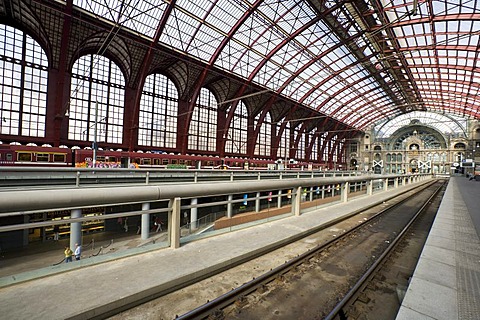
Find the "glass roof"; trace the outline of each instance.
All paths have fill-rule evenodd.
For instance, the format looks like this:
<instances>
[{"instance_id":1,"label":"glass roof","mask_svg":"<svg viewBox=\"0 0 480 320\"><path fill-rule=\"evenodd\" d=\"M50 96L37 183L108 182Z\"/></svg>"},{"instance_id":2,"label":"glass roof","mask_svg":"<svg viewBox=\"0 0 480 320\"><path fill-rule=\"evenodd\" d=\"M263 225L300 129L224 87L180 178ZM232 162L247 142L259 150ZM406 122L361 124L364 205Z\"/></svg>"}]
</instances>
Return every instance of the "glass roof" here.
<instances>
[{"instance_id":1,"label":"glass roof","mask_svg":"<svg viewBox=\"0 0 480 320\"><path fill-rule=\"evenodd\" d=\"M375 128L375 136L379 138L387 138L389 137L400 128L411 125L425 125L433 128L446 135L455 136L459 134L465 135L467 128L467 124L465 119L461 117L449 115L444 115L436 113L430 112L415 111L396 117L395 119L378 124Z\"/></svg>"},{"instance_id":2,"label":"glass roof","mask_svg":"<svg viewBox=\"0 0 480 320\"><path fill-rule=\"evenodd\" d=\"M254 84L260 85L361 130L382 119L389 119L414 110L455 114L459 116L480 118L480 64L479 60L480 14L480 0L454 0L419 1L415 9L413 0L370 0L350 2L331 1L273 0L180 0L174 1L74 0L74 5L152 40L157 31L161 31L159 43L196 58L208 64L231 72Z\"/></svg>"}]
</instances>

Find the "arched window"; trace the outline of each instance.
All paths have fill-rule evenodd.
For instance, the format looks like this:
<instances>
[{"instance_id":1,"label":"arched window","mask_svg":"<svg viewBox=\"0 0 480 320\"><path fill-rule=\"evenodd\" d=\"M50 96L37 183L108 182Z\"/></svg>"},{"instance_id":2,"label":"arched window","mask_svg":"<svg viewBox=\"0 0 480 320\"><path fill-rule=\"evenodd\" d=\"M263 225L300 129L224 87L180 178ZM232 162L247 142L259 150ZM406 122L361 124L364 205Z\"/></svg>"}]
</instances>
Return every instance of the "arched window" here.
<instances>
[{"instance_id":1,"label":"arched window","mask_svg":"<svg viewBox=\"0 0 480 320\"><path fill-rule=\"evenodd\" d=\"M247 108L244 103L240 101L237 106L231 121L226 138L225 148L225 152L230 153L245 154L247 149L247 140L248 118L248 112ZM228 113L231 107L229 107Z\"/></svg>"},{"instance_id":2,"label":"arched window","mask_svg":"<svg viewBox=\"0 0 480 320\"><path fill-rule=\"evenodd\" d=\"M123 137L123 131L125 84L124 76L119 67L113 62L107 58L99 55L90 54L81 57L73 64L72 72L69 129L69 139L88 141L93 141L95 133L95 124L97 121L97 142L118 143L122 143ZM99 116L95 119L96 112Z\"/></svg>"},{"instance_id":3,"label":"arched window","mask_svg":"<svg viewBox=\"0 0 480 320\"><path fill-rule=\"evenodd\" d=\"M290 122L289 123L288 121L280 138L279 145L277 153L277 157L281 159L285 159L289 156L290 142ZM279 134L281 123L277 123L277 135Z\"/></svg>"},{"instance_id":4,"label":"arched window","mask_svg":"<svg viewBox=\"0 0 480 320\"><path fill-rule=\"evenodd\" d=\"M0 108L0 134L45 137L45 131L48 72L48 63L46 54L40 45L28 35L17 29L4 25L0 25L0 40L2 44L0 50L0 69L2 73L0 77L0 97L1 101Z\"/></svg>"},{"instance_id":5,"label":"arched window","mask_svg":"<svg viewBox=\"0 0 480 320\"><path fill-rule=\"evenodd\" d=\"M189 129L188 147L192 150L212 151L216 151L216 138L217 116L217 100L211 91L202 87L200 93L197 99L195 107L193 111L192 118Z\"/></svg>"},{"instance_id":6,"label":"arched window","mask_svg":"<svg viewBox=\"0 0 480 320\"><path fill-rule=\"evenodd\" d=\"M313 141L311 153L310 158L311 161L317 161L318 159L318 139L316 139L317 128L313 132L311 132L309 142L311 145L312 141Z\"/></svg>"},{"instance_id":7,"label":"arched window","mask_svg":"<svg viewBox=\"0 0 480 320\"><path fill-rule=\"evenodd\" d=\"M257 139L255 147L255 154L263 156L270 156L271 146L271 117L268 112L265 117L264 121L261 126ZM255 127L259 120L260 114L255 118Z\"/></svg>"},{"instance_id":8,"label":"arched window","mask_svg":"<svg viewBox=\"0 0 480 320\"><path fill-rule=\"evenodd\" d=\"M320 137L320 147L323 148L322 160L325 162L329 161L328 160L329 147L329 143L327 142L326 137L328 136L328 132L324 132Z\"/></svg>"},{"instance_id":9,"label":"arched window","mask_svg":"<svg viewBox=\"0 0 480 320\"><path fill-rule=\"evenodd\" d=\"M400 163L404 160L402 160L402 155L403 154L399 153L397 155L397 162L401 162Z\"/></svg>"},{"instance_id":10,"label":"arched window","mask_svg":"<svg viewBox=\"0 0 480 320\"><path fill-rule=\"evenodd\" d=\"M306 143L305 132L300 132L300 130L301 126L299 126L294 130L295 137L294 141L296 141L299 134L300 136L300 137L298 141L298 145L297 145L295 154L294 158L297 160L304 159L305 157L305 145Z\"/></svg>"},{"instance_id":11,"label":"arched window","mask_svg":"<svg viewBox=\"0 0 480 320\"><path fill-rule=\"evenodd\" d=\"M337 137L336 135L332 137L330 141L330 151L332 155L332 160L335 164L337 161L338 154L336 144Z\"/></svg>"},{"instance_id":12,"label":"arched window","mask_svg":"<svg viewBox=\"0 0 480 320\"><path fill-rule=\"evenodd\" d=\"M162 74L151 74L146 78L140 103L139 124L138 144L141 145L159 147L172 148L176 147L177 118L178 108L178 92L172 81Z\"/></svg>"}]
</instances>

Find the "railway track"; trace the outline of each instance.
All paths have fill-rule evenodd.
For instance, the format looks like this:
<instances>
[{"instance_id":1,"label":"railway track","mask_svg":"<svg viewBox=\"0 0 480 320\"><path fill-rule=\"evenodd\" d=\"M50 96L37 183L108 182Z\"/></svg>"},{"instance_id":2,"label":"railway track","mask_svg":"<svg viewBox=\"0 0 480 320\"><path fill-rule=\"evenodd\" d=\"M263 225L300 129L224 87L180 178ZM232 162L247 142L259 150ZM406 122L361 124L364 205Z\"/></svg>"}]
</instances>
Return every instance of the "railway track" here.
<instances>
[{"instance_id":1,"label":"railway track","mask_svg":"<svg viewBox=\"0 0 480 320\"><path fill-rule=\"evenodd\" d=\"M330 314L361 278L412 218L418 202L429 203L428 198L442 187L438 181L421 191L415 190L389 201L329 227L299 242L297 252L306 251L292 258L292 248L286 254L278 251L257 259L277 261L283 255L289 257L288 261L264 273L259 261L248 262L254 265L257 272L252 280L240 285L237 274L253 267L240 266L233 270L227 271L215 278L205 280L196 287L186 288L179 291L118 315L118 319L127 316L134 319L136 314L152 314L154 318L169 319L173 318L184 319L250 319L254 318L305 319L323 319ZM340 315L360 309L358 305L352 308L347 303L336 313ZM209 292L206 296L209 302L205 304L200 303L204 292ZM175 305L168 305L170 313L165 311L168 299L175 301ZM356 297L353 301L361 301L355 293L350 295ZM229 279L237 279L232 283L228 283ZM228 291L228 286L236 288ZM367 285L356 285L363 288Z\"/></svg>"}]
</instances>

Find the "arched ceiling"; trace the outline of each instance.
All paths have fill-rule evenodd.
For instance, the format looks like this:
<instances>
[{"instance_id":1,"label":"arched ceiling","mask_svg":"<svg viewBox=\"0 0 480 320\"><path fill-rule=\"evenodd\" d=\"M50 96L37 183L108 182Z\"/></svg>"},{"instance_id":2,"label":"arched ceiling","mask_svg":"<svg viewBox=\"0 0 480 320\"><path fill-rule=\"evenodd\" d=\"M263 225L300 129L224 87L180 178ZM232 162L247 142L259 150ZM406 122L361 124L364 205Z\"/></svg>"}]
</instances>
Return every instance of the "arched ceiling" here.
<instances>
[{"instance_id":1,"label":"arched ceiling","mask_svg":"<svg viewBox=\"0 0 480 320\"><path fill-rule=\"evenodd\" d=\"M388 121L378 122L374 129L376 138L387 138L393 135L400 128L412 126L423 126L430 127L446 135L453 136L467 137L467 122L461 117L450 115L444 115L436 113L419 111L414 111L399 116L392 120Z\"/></svg>"},{"instance_id":2,"label":"arched ceiling","mask_svg":"<svg viewBox=\"0 0 480 320\"><path fill-rule=\"evenodd\" d=\"M480 0L361 0L357 1L325 0L172 0L168 1L96 0L72 0L74 9L150 40L154 46L165 47L201 61L211 67L231 72L249 83L264 87L357 129L364 130L377 121L387 121L412 111L424 111L451 114L467 118L480 118L480 40Z\"/></svg>"}]
</instances>

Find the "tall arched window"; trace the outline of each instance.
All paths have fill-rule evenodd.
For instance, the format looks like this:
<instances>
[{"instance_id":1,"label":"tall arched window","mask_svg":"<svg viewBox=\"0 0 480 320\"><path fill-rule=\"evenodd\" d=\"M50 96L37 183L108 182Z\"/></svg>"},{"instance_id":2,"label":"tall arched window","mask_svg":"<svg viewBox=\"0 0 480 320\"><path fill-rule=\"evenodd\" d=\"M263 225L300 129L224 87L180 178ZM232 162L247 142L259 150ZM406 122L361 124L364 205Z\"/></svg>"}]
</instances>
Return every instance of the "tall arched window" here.
<instances>
[{"instance_id":1,"label":"tall arched window","mask_svg":"<svg viewBox=\"0 0 480 320\"><path fill-rule=\"evenodd\" d=\"M177 118L178 108L178 92L172 81L162 74L151 74L146 78L140 103L139 126L138 143L139 145L159 147L172 148L176 147Z\"/></svg>"},{"instance_id":2,"label":"tall arched window","mask_svg":"<svg viewBox=\"0 0 480 320\"><path fill-rule=\"evenodd\" d=\"M336 141L337 140L337 136L336 135L332 137L330 143L330 147L332 156L332 160L335 164L337 162L338 152Z\"/></svg>"},{"instance_id":3,"label":"tall arched window","mask_svg":"<svg viewBox=\"0 0 480 320\"><path fill-rule=\"evenodd\" d=\"M290 142L290 122L287 122L287 123L281 137L280 138L279 145L277 153L277 157L281 159L285 159L289 156ZM279 134L281 123L277 123L277 135Z\"/></svg>"},{"instance_id":4,"label":"tall arched window","mask_svg":"<svg viewBox=\"0 0 480 320\"><path fill-rule=\"evenodd\" d=\"M320 145L323 149L322 159L325 163L326 162L328 161L329 145L328 141L326 139L327 135L328 137L328 132L324 132L320 137Z\"/></svg>"},{"instance_id":5,"label":"tall arched window","mask_svg":"<svg viewBox=\"0 0 480 320\"><path fill-rule=\"evenodd\" d=\"M309 144L312 144L312 148L310 158L311 161L318 161L318 139L316 139L317 131L317 129L315 129L310 135ZM312 143L313 140L313 145Z\"/></svg>"},{"instance_id":6,"label":"tall arched window","mask_svg":"<svg viewBox=\"0 0 480 320\"><path fill-rule=\"evenodd\" d=\"M99 55L90 54L81 57L76 61L72 69L69 129L69 139L88 141L93 141L95 130L95 122L97 122L97 142L122 143L123 135L124 101L124 84L125 82L123 74L117 65L107 58ZM99 116L95 119L96 112Z\"/></svg>"},{"instance_id":7,"label":"tall arched window","mask_svg":"<svg viewBox=\"0 0 480 320\"><path fill-rule=\"evenodd\" d=\"M267 113L265 117L264 121L261 126L256 142L255 147L255 155L266 156L270 156L271 150L271 118L270 113ZM255 127L259 120L260 114L258 114L255 119Z\"/></svg>"},{"instance_id":8,"label":"tall arched window","mask_svg":"<svg viewBox=\"0 0 480 320\"><path fill-rule=\"evenodd\" d=\"M244 103L240 101L237 106L234 112L228 131L226 138L225 147L225 152L230 153L241 154L245 154L247 149L247 140L248 118L248 112L247 108ZM227 111L227 114L231 107L231 105Z\"/></svg>"},{"instance_id":9,"label":"tall arched window","mask_svg":"<svg viewBox=\"0 0 480 320\"><path fill-rule=\"evenodd\" d=\"M0 25L0 70L2 70L0 85L0 118L1 123L0 130L2 134L38 137L45 137L46 105L47 96L48 68L47 56L41 46L28 35L21 31L5 25Z\"/></svg>"},{"instance_id":10,"label":"tall arched window","mask_svg":"<svg viewBox=\"0 0 480 320\"><path fill-rule=\"evenodd\" d=\"M300 132L301 125L294 129L296 130L294 131L295 135L295 140L293 141L297 141L298 134L301 137L298 139L298 143L296 147L295 154L294 158L298 160L306 158L305 157L305 147L306 143L305 132Z\"/></svg>"},{"instance_id":11,"label":"tall arched window","mask_svg":"<svg viewBox=\"0 0 480 320\"><path fill-rule=\"evenodd\" d=\"M217 100L211 91L202 87L200 93L197 99L195 107L193 111L192 118L189 129L188 148L192 150L211 151L216 151L216 138L217 116Z\"/></svg>"}]
</instances>

